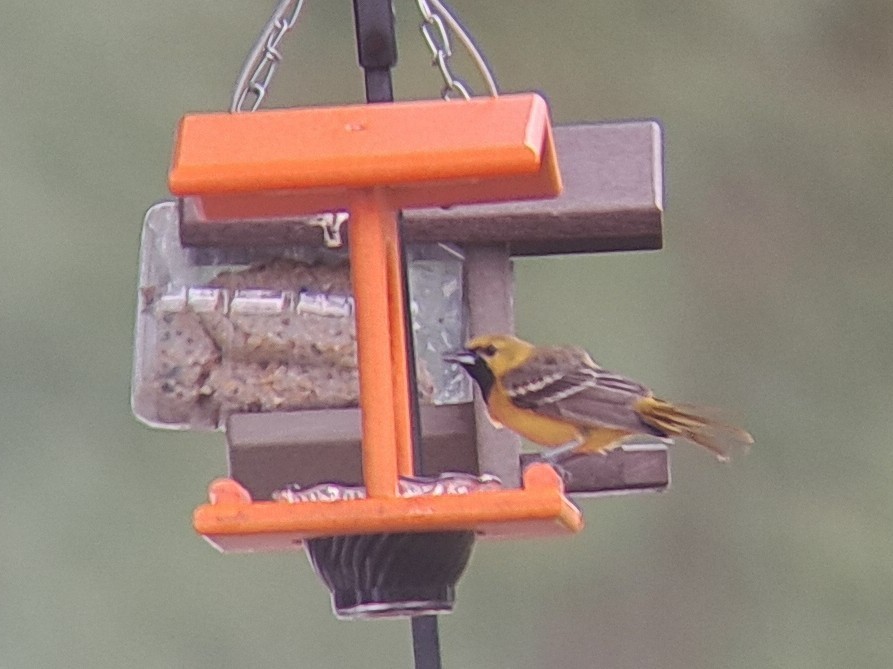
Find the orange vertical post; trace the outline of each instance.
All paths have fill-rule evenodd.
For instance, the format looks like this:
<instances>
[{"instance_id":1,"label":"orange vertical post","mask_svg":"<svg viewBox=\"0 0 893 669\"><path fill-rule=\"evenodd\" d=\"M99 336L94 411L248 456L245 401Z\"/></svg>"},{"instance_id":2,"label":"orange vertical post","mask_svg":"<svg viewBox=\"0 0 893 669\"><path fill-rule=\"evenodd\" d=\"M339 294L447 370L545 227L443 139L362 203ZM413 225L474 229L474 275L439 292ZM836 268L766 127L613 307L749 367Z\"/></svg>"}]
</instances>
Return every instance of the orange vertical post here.
<instances>
[{"instance_id":1,"label":"orange vertical post","mask_svg":"<svg viewBox=\"0 0 893 669\"><path fill-rule=\"evenodd\" d=\"M396 215L391 220L393 227L389 231L388 242L387 266L388 272L392 362L397 459L398 473L403 476L412 476L414 472L412 441L412 426L410 392L417 392L417 389L409 387L408 353L406 345L408 329L412 326L406 321L411 315L404 312L404 296L403 265L401 261L401 250Z\"/></svg>"},{"instance_id":2,"label":"orange vertical post","mask_svg":"<svg viewBox=\"0 0 893 669\"><path fill-rule=\"evenodd\" d=\"M380 190L355 191L350 203L350 256L352 284L356 301L357 350L358 354L361 416L363 432L362 451L364 481L369 497L393 497L397 495L397 473L410 474L412 468L409 427L409 401L402 333L404 332L401 293L394 295L394 284L400 280L396 212ZM398 380L402 369L402 381Z\"/></svg>"}]
</instances>

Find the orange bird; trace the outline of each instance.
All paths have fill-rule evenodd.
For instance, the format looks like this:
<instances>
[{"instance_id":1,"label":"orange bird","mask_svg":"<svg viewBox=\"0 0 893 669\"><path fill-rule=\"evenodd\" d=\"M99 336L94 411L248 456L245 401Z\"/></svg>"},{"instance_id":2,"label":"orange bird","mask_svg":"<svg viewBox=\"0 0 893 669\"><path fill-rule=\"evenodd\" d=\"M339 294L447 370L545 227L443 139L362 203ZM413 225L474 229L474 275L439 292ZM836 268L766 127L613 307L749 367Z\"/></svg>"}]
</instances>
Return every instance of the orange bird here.
<instances>
[{"instance_id":1,"label":"orange bird","mask_svg":"<svg viewBox=\"0 0 893 669\"><path fill-rule=\"evenodd\" d=\"M568 346L554 347L538 346L509 335L495 334L477 337L467 342L465 349L444 356L445 360L461 365L480 386L491 420L497 425L506 427L535 443L553 449L545 458L554 462L562 455L572 452L604 452L620 445L627 437L645 435L665 439L681 437L709 449L719 460L728 460L728 445L754 443L748 432L705 416L704 410L659 399L646 386L601 368L583 348Z\"/></svg>"}]
</instances>

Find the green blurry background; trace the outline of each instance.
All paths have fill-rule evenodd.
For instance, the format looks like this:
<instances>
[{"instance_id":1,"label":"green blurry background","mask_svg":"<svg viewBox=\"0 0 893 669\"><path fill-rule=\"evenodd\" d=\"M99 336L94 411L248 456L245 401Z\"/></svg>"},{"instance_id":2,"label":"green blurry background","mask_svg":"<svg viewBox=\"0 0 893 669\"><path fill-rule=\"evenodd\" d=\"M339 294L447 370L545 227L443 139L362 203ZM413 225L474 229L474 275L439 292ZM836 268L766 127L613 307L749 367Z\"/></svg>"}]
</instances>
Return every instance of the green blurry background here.
<instances>
[{"instance_id":1,"label":"green blurry background","mask_svg":"<svg viewBox=\"0 0 893 669\"><path fill-rule=\"evenodd\" d=\"M454 3L483 46L505 90L546 90L557 123L657 116L665 128L668 195L664 251L518 261L518 330L535 341L581 343L605 365L642 379L667 396L731 408L757 437L751 454L727 467L686 446L675 451L671 492L584 502L587 530L573 539L480 544L460 587L456 612L441 621L447 667L749 668L893 667L893 452L891 448L893 233L893 5L887 0L797 0L473 2ZM302 555L221 556L193 534L189 519L209 480L225 471L223 436L153 432L131 417L128 404L139 229L145 208L163 196L174 125L184 112L224 108L241 61L273 6L272 0L89 0L55 3L6 1L0 7L0 200L2 208L0 343L0 667L405 667L412 661L405 622L343 623L332 618L327 594ZM275 86L272 105L354 101L361 97L349 2L311 0ZM440 81L428 65L411 0L397 0L402 50L396 82L400 97L436 97Z\"/></svg>"}]
</instances>

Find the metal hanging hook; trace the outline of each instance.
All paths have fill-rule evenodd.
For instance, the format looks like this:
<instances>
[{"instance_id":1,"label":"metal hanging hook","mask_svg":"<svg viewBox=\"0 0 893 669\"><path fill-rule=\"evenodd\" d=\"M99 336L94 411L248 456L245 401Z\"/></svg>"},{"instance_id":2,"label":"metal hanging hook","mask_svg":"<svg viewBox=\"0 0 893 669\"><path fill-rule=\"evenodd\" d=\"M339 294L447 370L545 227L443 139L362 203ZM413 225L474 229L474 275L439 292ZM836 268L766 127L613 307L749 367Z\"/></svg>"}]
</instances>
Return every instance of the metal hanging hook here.
<instances>
[{"instance_id":1,"label":"metal hanging hook","mask_svg":"<svg viewBox=\"0 0 893 669\"><path fill-rule=\"evenodd\" d=\"M328 248L337 248L343 246L343 240L341 232L342 225L349 219L348 213L344 211L322 213L302 220L307 225L321 228L323 235L323 239L324 245Z\"/></svg>"}]
</instances>

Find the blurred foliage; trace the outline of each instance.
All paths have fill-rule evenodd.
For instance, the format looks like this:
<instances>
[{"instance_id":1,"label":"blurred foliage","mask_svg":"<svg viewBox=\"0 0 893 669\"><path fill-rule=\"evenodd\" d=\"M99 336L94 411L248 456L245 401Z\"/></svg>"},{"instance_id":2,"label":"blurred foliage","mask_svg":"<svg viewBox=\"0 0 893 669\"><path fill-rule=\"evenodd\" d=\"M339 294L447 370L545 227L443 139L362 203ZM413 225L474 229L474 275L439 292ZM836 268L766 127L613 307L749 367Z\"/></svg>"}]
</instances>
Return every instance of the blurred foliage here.
<instances>
[{"instance_id":1,"label":"blurred foliage","mask_svg":"<svg viewBox=\"0 0 893 669\"><path fill-rule=\"evenodd\" d=\"M893 5L885 0L626 1L454 2L487 54L505 90L541 89L549 95L557 122L659 117L666 133L667 205L665 250L654 253L521 260L517 264L519 332L538 341L582 343L605 365L644 380L668 396L732 408L757 437L753 453L726 468L688 447L675 452L673 489L667 494L586 502L587 531L566 541L481 544L460 587L457 611L442 622L446 666L473 668L560 666L620 668L882 668L893 663L893 499L890 407L893 403L893 237L891 233L893 130ZM150 431L129 416L128 397L139 228L142 212L164 193L174 123L184 111L226 108L232 81L273 2L84 0L65 4L4 2L0 24L0 193L4 214L0 262L2 281L0 508L0 667L397 667L411 664L408 625L402 622L340 623L331 616L327 595L301 556L220 556L192 534L190 516L208 481L226 470L222 437ZM360 94L349 2L309 2L306 18L288 47L273 105L360 100ZM435 97L440 87L418 36L413 2L398 0L402 60L395 79L401 97Z\"/></svg>"}]
</instances>

